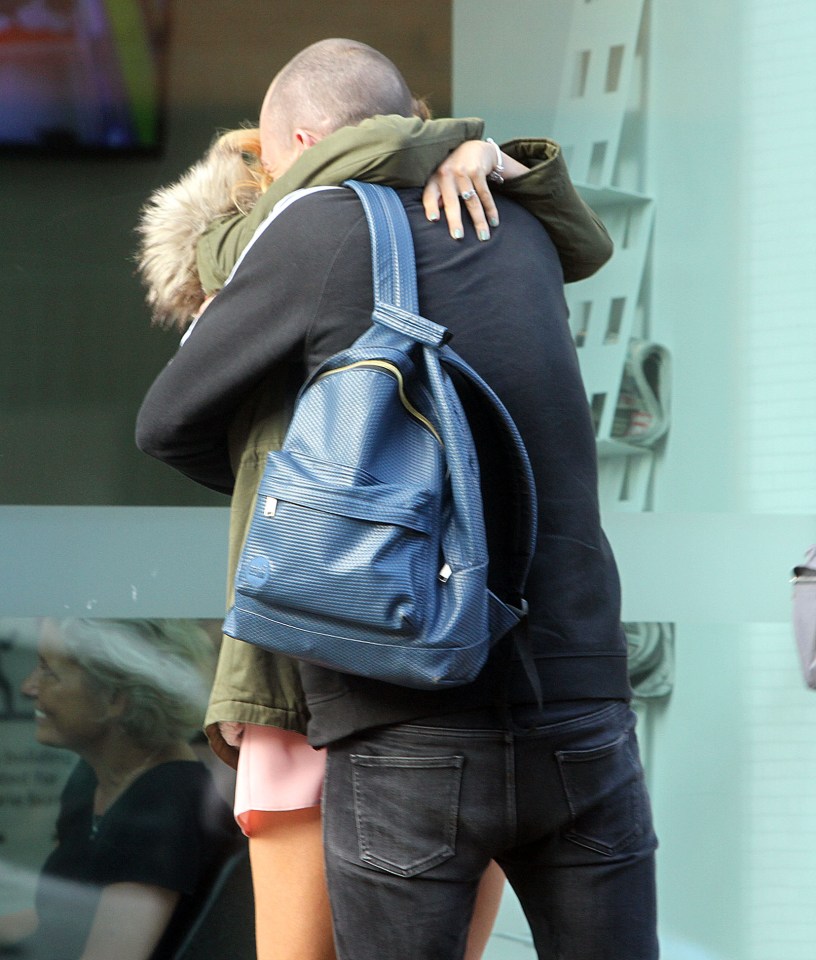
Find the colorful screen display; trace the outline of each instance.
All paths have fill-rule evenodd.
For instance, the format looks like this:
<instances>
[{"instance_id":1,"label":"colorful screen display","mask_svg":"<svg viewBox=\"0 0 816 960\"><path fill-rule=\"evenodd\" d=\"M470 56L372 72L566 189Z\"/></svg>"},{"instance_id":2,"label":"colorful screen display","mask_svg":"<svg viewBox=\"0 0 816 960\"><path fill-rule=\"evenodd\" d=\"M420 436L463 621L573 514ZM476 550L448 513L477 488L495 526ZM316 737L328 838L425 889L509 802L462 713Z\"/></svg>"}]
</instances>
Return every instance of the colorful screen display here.
<instances>
[{"instance_id":1,"label":"colorful screen display","mask_svg":"<svg viewBox=\"0 0 816 960\"><path fill-rule=\"evenodd\" d=\"M0 0L0 146L59 152L94 152L139 153L156 151L161 146L165 48L167 40L169 0Z\"/></svg>"}]
</instances>

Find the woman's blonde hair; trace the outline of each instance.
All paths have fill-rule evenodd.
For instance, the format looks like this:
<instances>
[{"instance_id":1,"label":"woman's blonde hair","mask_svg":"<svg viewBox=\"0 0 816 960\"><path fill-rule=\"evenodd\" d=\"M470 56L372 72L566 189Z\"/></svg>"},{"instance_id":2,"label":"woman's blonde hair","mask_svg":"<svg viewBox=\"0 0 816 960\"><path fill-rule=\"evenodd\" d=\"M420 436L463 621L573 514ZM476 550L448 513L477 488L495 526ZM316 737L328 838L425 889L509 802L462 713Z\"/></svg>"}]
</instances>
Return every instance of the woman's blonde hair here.
<instances>
[{"instance_id":1,"label":"woman's blonde hair","mask_svg":"<svg viewBox=\"0 0 816 960\"><path fill-rule=\"evenodd\" d=\"M156 326L186 328L205 298L197 269L196 247L202 235L213 222L228 215L249 213L268 184L260 159L260 134L256 128L232 130L222 134L214 141L203 158L194 164L174 183L156 190L142 208L136 230L139 238L136 256L138 272L146 289L146 299Z\"/></svg>"}]
</instances>

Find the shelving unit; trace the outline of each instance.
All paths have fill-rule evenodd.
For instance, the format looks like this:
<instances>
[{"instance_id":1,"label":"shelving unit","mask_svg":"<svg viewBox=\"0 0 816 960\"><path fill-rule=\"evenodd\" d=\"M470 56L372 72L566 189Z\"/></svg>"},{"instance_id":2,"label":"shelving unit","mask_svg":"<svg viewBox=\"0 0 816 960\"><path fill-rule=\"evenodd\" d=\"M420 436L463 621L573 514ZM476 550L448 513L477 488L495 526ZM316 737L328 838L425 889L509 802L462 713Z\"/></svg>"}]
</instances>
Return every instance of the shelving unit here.
<instances>
[{"instance_id":1,"label":"shelving unit","mask_svg":"<svg viewBox=\"0 0 816 960\"><path fill-rule=\"evenodd\" d=\"M592 278L566 287L572 328L595 425L600 461L600 488L603 508L638 512L650 508L656 459L655 448L627 437L617 414L632 342L651 340L652 324L649 307L649 269L655 211L654 201L645 191L645 113L648 52L649 0L574 0L567 29L551 135L561 144L572 176L585 200L597 211L605 223L617 250L611 262Z\"/></svg>"}]
</instances>

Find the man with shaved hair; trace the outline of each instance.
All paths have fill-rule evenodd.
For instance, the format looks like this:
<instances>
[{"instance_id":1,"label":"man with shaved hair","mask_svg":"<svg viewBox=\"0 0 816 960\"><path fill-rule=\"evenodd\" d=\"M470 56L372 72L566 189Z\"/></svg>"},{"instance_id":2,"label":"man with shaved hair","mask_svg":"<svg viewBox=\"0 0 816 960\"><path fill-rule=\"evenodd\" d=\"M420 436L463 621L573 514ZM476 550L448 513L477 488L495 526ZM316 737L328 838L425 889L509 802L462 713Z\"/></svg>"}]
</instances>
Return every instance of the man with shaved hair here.
<instances>
[{"instance_id":1,"label":"man with shaved hair","mask_svg":"<svg viewBox=\"0 0 816 960\"><path fill-rule=\"evenodd\" d=\"M499 394L514 419L530 454L539 504L538 544L528 584L529 615L526 626L540 690L536 691L520 661L514 633L497 643L479 677L467 686L437 691L411 690L301 663L301 677L309 708L309 742L329 752L323 798L325 854L339 960L460 960L479 880L491 859L499 863L523 906L540 958L568 960L656 960L654 857L656 844L635 736L616 565L600 526L594 431L567 319L562 270L555 247L539 221L499 193L495 201L502 222L487 245L471 234L455 242L426 217L419 189L399 190L414 237L421 313L451 330L454 347ZM323 360L352 343L370 324L373 298L369 235L363 208L350 189L319 188L291 194L255 238L231 280L202 316L192 336L155 383L141 411L153 432L142 437L144 447L214 489L232 489L228 431L244 399L268 377L289 385L290 395ZM356 41L333 39L314 44L296 56L275 78L264 101L260 123L264 167L279 177L307 148L340 126L380 113L410 113L413 99L398 70L385 56ZM497 446L475 422L489 540L491 588L501 596L509 558ZM488 195L484 176L456 175L460 193ZM504 154L505 177L525 168Z\"/></svg>"},{"instance_id":2,"label":"man with shaved hair","mask_svg":"<svg viewBox=\"0 0 816 960\"><path fill-rule=\"evenodd\" d=\"M329 39L314 44L297 54L275 77L262 104L260 126L265 170L275 179L286 171L303 151L319 140L343 126L355 126L365 119L380 114L393 114L410 118L415 112L415 101L402 76L389 59L366 44L344 39Z\"/></svg>"},{"instance_id":3,"label":"man with shaved hair","mask_svg":"<svg viewBox=\"0 0 816 960\"><path fill-rule=\"evenodd\" d=\"M403 77L388 58L367 45L352 40L330 39L312 45L294 57L273 80L262 106L262 126L280 133L296 122L301 123L307 120L323 136L342 126L352 126L378 113L412 116L414 108L414 99Z\"/></svg>"}]
</instances>

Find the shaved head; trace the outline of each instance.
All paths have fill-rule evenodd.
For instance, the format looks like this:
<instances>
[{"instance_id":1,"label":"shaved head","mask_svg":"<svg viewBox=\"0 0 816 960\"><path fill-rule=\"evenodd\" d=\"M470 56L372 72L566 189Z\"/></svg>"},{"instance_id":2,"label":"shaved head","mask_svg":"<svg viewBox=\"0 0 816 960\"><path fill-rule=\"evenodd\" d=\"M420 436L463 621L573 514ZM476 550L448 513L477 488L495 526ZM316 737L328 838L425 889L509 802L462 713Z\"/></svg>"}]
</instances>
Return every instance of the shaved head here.
<instances>
[{"instance_id":1,"label":"shaved head","mask_svg":"<svg viewBox=\"0 0 816 960\"><path fill-rule=\"evenodd\" d=\"M414 115L415 102L403 77L392 61L373 48L360 42L341 38L333 38L320 41L304 49L285 65L273 81L265 97L261 111L262 141L265 153L290 149L294 131L304 129L316 139L321 139L343 126L358 125L363 119L382 114Z\"/></svg>"}]
</instances>

